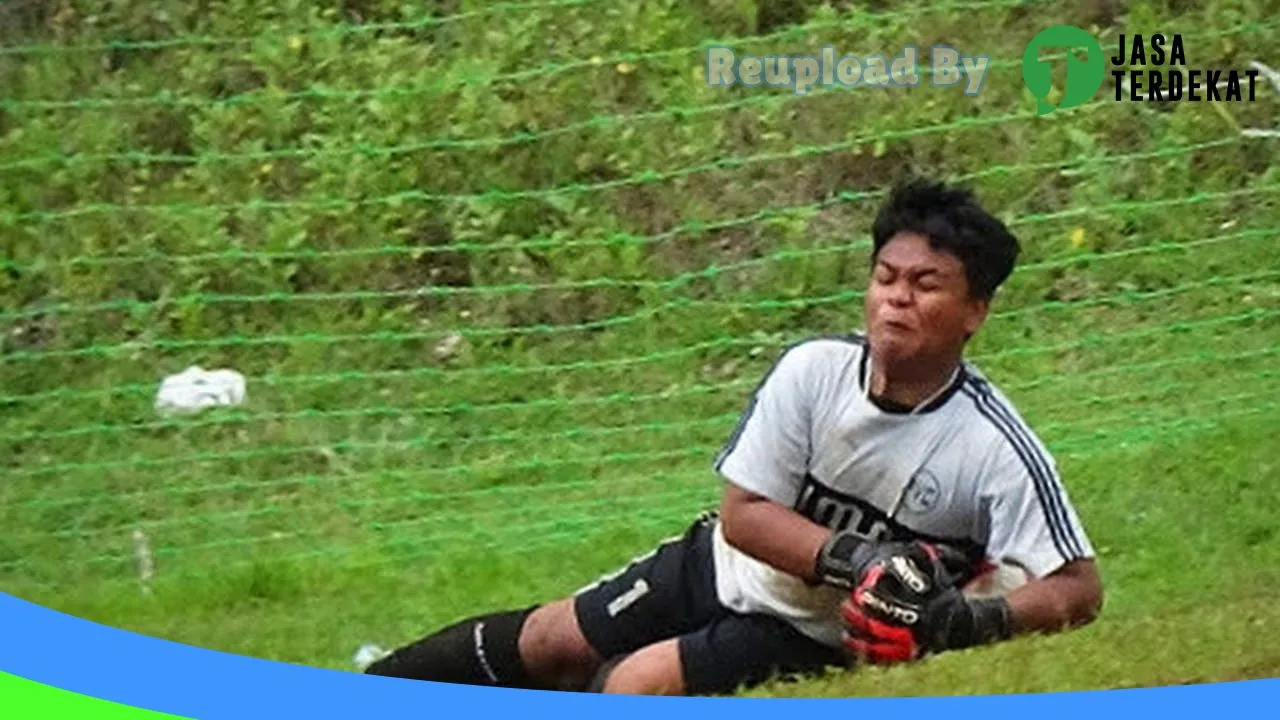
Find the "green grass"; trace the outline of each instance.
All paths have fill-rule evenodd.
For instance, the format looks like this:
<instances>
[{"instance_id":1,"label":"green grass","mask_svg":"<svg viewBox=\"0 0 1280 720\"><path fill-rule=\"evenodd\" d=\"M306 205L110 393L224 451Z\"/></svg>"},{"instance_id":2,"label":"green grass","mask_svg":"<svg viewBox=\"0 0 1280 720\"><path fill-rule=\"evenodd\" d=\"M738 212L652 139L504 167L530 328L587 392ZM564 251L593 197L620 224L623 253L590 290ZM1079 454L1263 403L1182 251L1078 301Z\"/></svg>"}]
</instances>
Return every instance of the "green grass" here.
<instances>
[{"instance_id":1,"label":"green grass","mask_svg":"<svg viewBox=\"0 0 1280 720\"><path fill-rule=\"evenodd\" d=\"M1255 104L1151 107L1102 101L1037 119L1017 62L1036 30L1060 21L1093 28L1109 46L1116 32L1182 31L1191 67L1243 67L1278 37L1263 3L1131 3L1125 13L1006 2L940 6L914 3L858 14L815 5L579 2L423 24L394 4L368 1L344 18L306 2L286 13L242 3L198 14L183 3L76 3L77 13L39 15L40 2L15 5L4 46L196 37L202 42L120 51L23 51L0 55L0 164L11 178L0 189L0 589L89 619L208 648L341 669L361 642L398 643L467 613L563 596L676 532L719 495L710 464L759 377L789 341L859 327L869 225L880 192L911 170L968 180L1023 238L1024 259L970 351L1052 448L1100 556L1109 595L1102 619L1079 632L755 691L778 695L959 694L1135 686L1276 675L1280 659L1266 641L1280 620L1268 599L1279 589L1276 356L1280 351L1280 179L1275 141L1241 139L1238 128L1275 125L1276 94L1260 86ZM792 95L708 88L695 76L703 40L756 36L733 45L756 53L808 51L827 43L861 53L944 41L996 61L979 97L942 87ZM155 417L150 400L161 377L191 365L237 368L250 378L247 406L172 422ZM131 533L144 530L156 557L151 593L140 593ZM445 358L435 348L454 333L465 340ZM413 28L368 32L370 22L408 22Z\"/></svg>"}]
</instances>

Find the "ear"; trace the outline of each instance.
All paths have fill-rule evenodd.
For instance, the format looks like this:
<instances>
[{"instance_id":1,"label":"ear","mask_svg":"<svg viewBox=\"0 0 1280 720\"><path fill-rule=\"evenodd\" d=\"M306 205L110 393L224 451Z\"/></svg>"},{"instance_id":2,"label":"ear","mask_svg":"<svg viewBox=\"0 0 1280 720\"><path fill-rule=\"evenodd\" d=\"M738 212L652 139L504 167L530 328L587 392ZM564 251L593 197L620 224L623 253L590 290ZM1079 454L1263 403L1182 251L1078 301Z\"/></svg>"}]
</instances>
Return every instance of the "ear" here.
<instances>
[{"instance_id":1,"label":"ear","mask_svg":"<svg viewBox=\"0 0 1280 720\"><path fill-rule=\"evenodd\" d=\"M975 334L985 320L989 312L991 304L989 300L983 299L972 298L968 300L964 322L965 331L969 337Z\"/></svg>"}]
</instances>

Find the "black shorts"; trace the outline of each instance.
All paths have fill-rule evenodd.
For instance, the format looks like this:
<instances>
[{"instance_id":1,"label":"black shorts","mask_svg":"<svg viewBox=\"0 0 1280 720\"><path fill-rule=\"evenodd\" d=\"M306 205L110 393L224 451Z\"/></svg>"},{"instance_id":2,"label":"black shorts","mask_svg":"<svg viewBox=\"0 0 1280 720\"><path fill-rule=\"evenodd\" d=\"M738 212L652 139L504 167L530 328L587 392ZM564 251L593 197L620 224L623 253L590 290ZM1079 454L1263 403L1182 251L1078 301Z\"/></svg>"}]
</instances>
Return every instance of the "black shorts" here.
<instances>
[{"instance_id":1,"label":"black shorts","mask_svg":"<svg viewBox=\"0 0 1280 720\"><path fill-rule=\"evenodd\" d=\"M683 536L664 542L651 552L575 595L576 616L587 640L606 660L619 658L658 641L677 638L687 694L725 694L782 675L818 673L826 667L847 665L845 652L812 640L781 619L766 614L740 614L725 607L718 601L712 546L716 516L709 514L700 517Z\"/></svg>"}]
</instances>

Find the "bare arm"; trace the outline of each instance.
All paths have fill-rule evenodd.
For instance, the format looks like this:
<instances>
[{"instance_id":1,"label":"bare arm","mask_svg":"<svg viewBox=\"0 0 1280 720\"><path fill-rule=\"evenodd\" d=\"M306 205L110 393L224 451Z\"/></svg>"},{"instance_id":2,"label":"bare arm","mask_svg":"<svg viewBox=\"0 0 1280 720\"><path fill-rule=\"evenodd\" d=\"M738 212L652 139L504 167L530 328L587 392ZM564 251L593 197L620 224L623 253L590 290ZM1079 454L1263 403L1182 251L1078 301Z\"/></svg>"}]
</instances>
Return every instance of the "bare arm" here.
<instances>
[{"instance_id":1,"label":"bare arm","mask_svg":"<svg viewBox=\"0 0 1280 720\"><path fill-rule=\"evenodd\" d=\"M749 492L727 482L720 510L723 531L729 544L760 561L811 583L818 583L814 571L817 557L823 545L831 536L830 530L809 520L798 513L763 496Z\"/></svg>"},{"instance_id":2,"label":"bare arm","mask_svg":"<svg viewBox=\"0 0 1280 720\"><path fill-rule=\"evenodd\" d=\"M767 498L726 483L720 512L726 540L739 550L763 562L808 582L818 583L814 570L818 553L831 535L830 530ZM1102 589L1095 561L1079 560L1067 564L1053 574L1031 582L1012 592L1008 598L1017 632L1051 632L1091 622L1101 609Z\"/></svg>"},{"instance_id":3,"label":"bare arm","mask_svg":"<svg viewBox=\"0 0 1280 720\"><path fill-rule=\"evenodd\" d=\"M1070 562L1046 577L1030 582L1009 594L1008 601L1012 612L1014 629L1016 633L1053 632L1089 623L1096 618L1101 609L1103 592L1095 561L1089 559Z\"/></svg>"}]
</instances>

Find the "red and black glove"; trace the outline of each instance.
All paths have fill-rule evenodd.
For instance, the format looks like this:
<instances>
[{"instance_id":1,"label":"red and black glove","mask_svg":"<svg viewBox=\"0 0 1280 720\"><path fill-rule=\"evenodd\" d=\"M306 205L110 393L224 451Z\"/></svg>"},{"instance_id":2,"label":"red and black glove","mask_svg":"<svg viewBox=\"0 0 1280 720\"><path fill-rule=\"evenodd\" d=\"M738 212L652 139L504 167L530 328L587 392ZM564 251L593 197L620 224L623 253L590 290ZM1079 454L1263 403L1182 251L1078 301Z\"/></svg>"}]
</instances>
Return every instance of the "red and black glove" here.
<instances>
[{"instance_id":1,"label":"red and black glove","mask_svg":"<svg viewBox=\"0 0 1280 720\"><path fill-rule=\"evenodd\" d=\"M893 558L911 553L912 543L904 541L893 541L879 542L869 541L849 529L833 533L821 549L816 559L814 574L823 582L840 588L853 589L862 583L868 571L873 567L887 563Z\"/></svg>"},{"instance_id":2,"label":"red and black glove","mask_svg":"<svg viewBox=\"0 0 1280 720\"><path fill-rule=\"evenodd\" d=\"M1008 638L1012 633L1012 614L1005 598L968 599L964 596L955 582L966 574L960 568L963 556L945 547L913 542L909 550L870 567L859 584L842 604L841 611L847 627L844 645L869 662L888 663L914 660L930 654L994 642Z\"/></svg>"}]
</instances>

